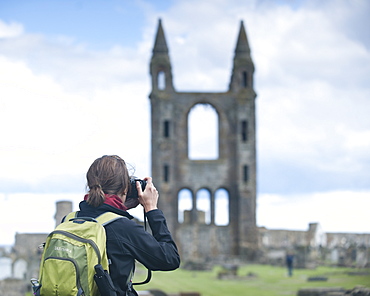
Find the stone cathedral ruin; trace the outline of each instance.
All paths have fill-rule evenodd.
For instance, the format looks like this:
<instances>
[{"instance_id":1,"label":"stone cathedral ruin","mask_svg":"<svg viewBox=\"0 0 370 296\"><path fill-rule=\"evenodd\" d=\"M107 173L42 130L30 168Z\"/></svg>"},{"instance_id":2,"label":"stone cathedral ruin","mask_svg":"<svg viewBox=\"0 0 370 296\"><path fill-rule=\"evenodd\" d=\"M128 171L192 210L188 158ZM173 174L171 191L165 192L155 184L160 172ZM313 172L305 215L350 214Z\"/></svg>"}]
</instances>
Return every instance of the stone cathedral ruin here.
<instances>
[{"instance_id":1,"label":"stone cathedral ruin","mask_svg":"<svg viewBox=\"0 0 370 296\"><path fill-rule=\"evenodd\" d=\"M255 102L256 94L253 88L254 65L250 55L250 50L243 22L241 24L234 57L232 73L228 90L223 93L177 92L174 88L169 51L160 19L150 64L152 87L150 96L151 108L152 144L152 176L161 195L160 207L166 214L169 227L176 237L183 258L196 258L236 256L252 259L256 253L258 242L256 222L256 157L255 124ZM219 158L212 160L191 160L188 156L188 114L196 104L210 104L217 113L219 129ZM228 210L229 223L225 226L215 225L215 212L218 190L224 190L228 197ZM179 196L180 190L189 190L193 208L187 213L188 217L182 224L178 222ZM201 217L202 212L197 210L197 192L202 189L208 191L210 210L210 221L207 225Z\"/></svg>"}]
</instances>

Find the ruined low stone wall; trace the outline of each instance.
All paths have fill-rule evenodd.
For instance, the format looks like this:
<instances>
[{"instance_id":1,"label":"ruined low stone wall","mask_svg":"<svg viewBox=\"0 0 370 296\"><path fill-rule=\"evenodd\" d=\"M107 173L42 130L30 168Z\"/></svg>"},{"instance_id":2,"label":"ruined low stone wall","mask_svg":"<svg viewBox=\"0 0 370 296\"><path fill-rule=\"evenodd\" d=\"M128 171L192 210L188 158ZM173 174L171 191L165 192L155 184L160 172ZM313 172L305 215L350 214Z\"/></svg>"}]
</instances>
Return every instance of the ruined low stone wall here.
<instances>
[{"instance_id":1,"label":"ruined low stone wall","mask_svg":"<svg viewBox=\"0 0 370 296\"><path fill-rule=\"evenodd\" d=\"M259 262L264 264L281 265L285 265L285 253L291 251L295 252L295 268L314 268L318 265L329 265L365 268L370 266L370 233L356 234L358 233L324 233L317 223L310 223L308 231L280 230L270 230L263 227L259 227Z\"/></svg>"},{"instance_id":2,"label":"ruined low stone wall","mask_svg":"<svg viewBox=\"0 0 370 296\"><path fill-rule=\"evenodd\" d=\"M25 281L16 279L6 279L1 281L0 282L0 295L13 296L24 296L26 292L30 291L30 284L27 284Z\"/></svg>"},{"instance_id":3,"label":"ruined low stone wall","mask_svg":"<svg viewBox=\"0 0 370 296\"><path fill-rule=\"evenodd\" d=\"M48 235L48 233L17 233L15 237L15 244L13 250L17 257L21 257L27 259L31 256L37 256L42 253L41 252L39 248L38 249L39 245L45 242Z\"/></svg>"},{"instance_id":4,"label":"ruined low stone wall","mask_svg":"<svg viewBox=\"0 0 370 296\"><path fill-rule=\"evenodd\" d=\"M339 287L335 287L315 288L306 288L299 290L297 295L300 296L370 296L370 288L359 286L351 290L347 290L343 288Z\"/></svg>"},{"instance_id":5,"label":"ruined low stone wall","mask_svg":"<svg viewBox=\"0 0 370 296\"><path fill-rule=\"evenodd\" d=\"M347 248L351 246L364 247L370 247L370 233L326 233L327 239L327 247L329 248L333 248L340 247Z\"/></svg>"},{"instance_id":6,"label":"ruined low stone wall","mask_svg":"<svg viewBox=\"0 0 370 296\"><path fill-rule=\"evenodd\" d=\"M199 261L205 262L209 259L214 261L218 257L230 257L231 250L230 249L230 230L227 226L223 227L211 225L202 225L197 224L193 225L181 225L176 232L176 241L179 247L179 251L183 262L190 261L196 262Z\"/></svg>"}]
</instances>

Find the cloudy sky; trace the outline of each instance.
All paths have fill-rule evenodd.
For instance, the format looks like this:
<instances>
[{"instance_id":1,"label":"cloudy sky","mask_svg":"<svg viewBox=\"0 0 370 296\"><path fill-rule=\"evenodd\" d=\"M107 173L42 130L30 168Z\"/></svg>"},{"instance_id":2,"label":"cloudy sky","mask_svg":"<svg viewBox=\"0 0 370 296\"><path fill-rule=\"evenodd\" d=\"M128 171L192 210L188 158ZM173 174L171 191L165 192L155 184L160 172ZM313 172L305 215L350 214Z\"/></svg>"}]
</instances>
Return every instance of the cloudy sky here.
<instances>
[{"instance_id":1,"label":"cloudy sky","mask_svg":"<svg viewBox=\"0 0 370 296\"><path fill-rule=\"evenodd\" d=\"M150 135L149 98L150 88L149 63L159 18L161 18L170 52L175 88L179 91L226 91L229 83L235 46L241 19L245 25L256 69L254 86L257 93L258 204L257 225L266 227L305 230L310 222L319 222L326 232L370 232L370 83L370 2L366 0L296 0L174 0L170 1L124 0L16 0L0 1L0 244L13 243L15 232L50 232L54 226L55 200L73 200L75 209L85 190L85 173L93 160L104 154L118 154L134 167L136 176L150 176Z\"/></svg>"}]
</instances>

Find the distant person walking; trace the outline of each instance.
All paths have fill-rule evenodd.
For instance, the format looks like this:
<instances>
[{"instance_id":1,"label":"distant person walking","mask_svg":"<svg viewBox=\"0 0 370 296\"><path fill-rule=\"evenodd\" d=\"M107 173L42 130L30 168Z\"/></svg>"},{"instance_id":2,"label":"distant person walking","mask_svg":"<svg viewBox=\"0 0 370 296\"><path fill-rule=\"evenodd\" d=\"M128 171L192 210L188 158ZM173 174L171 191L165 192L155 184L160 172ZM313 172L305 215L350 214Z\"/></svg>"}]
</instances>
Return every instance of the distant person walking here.
<instances>
[{"instance_id":1,"label":"distant person walking","mask_svg":"<svg viewBox=\"0 0 370 296\"><path fill-rule=\"evenodd\" d=\"M288 273L289 277L291 277L293 273L293 267L294 255L291 253L287 253L286 258L286 264L288 269Z\"/></svg>"}]
</instances>

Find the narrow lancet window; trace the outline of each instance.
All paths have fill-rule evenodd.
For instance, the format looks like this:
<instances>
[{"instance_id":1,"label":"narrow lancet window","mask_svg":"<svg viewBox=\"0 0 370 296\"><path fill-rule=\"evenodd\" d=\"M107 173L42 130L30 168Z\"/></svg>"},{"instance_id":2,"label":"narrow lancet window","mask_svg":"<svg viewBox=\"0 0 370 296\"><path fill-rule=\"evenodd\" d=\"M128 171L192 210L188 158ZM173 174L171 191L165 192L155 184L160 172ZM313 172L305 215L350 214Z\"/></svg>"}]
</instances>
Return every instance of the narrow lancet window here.
<instances>
[{"instance_id":1,"label":"narrow lancet window","mask_svg":"<svg viewBox=\"0 0 370 296\"><path fill-rule=\"evenodd\" d=\"M188 189L183 189L179 191L178 196L178 222L181 223L190 223L190 210L192 210L193 202L193 197L192 192Z\"/></svg>"},{"instance_id":2,"label":"narrow lancet window","mask_svg":"<svg viewBox=\"0 0 370 296\"><path fill-rule=\"evenodd\" d=\"M249 167L246 165L244 165L243 168L243 180L244 182L248 182L249 176Z\"/></svg>"},{"instance_id":3,"label":"narrow lancet window","mask_svg":"<svg viewBox=\"0 0 370 296\"><path fill-rule=\"evenodd\" d=\"M165 164L167 165L164 165L163 170L163 178L164 182L167 182L165 183L169 182L169 165Z\"/></svg>"},{"instance_id":4,"label":"narrow lancet window","mask_svg":"<svg viewBox=\"0 0 370 296\"><path fill-rule=\"evenodd\" d=\"M242 87L244 88L248 87L248 76L247 71L243 71L242 74Z\"/></svg>"},{"instance_id":5,"label":"narrow lancet window","mask_svg":"<svg viewBox=\"0 0 370 296\"><path fill-rule=\"evenodd\" d=\"M220 226L224 226L229 224L229 194L227 190L222 188L216 191L215 196L215 225Z\"/></svg>"},{"instance_id":6,"label":"narrow lancet window","mask_svg":"<svg viewBox=\"0 0 370 296\"><path fill-rule=\"evenodd\" d=\"M164 122L163 131L163 135L165 138L169 138L170 136L170 124L169 120L165 120Z\"/></svg>"},{"instance_id":7,"label":"narrow lancet window","mask_svg":"<svg viewBox=\"0 0 370 296\"><path fill-rule=\"evenodd\" d=\"M241 134L242 140L243 142L247 142L248 140L248 122L245 120L243 120L241 124Z\"/></svg>"},{"instance_id":8,"label":"narrow lancet window","mask_svg":"<svg viewBox=\"0 0 370 296\"><path fill-rule=\"evenodd\" d=\"M157 80L158 84L158 86L157 84L159 90L164 90L166 87L165 73L162 71L161 70L158 74Z\"/></svg>"},{"instance_id":9,"label":"narrow lancet window","mask_svg":"<svg viewBox=\"0 0 370 296\"><path fill-rule=\"evenodd\" d=\"M211 197L210 192L206 189L203 188L198 191L196 195L196 204L198 219L197 219L199 223L206 224L210 224L211 216L210 210L211 206L210 205L211 201Z\"/></svg>"}]
</instances>

